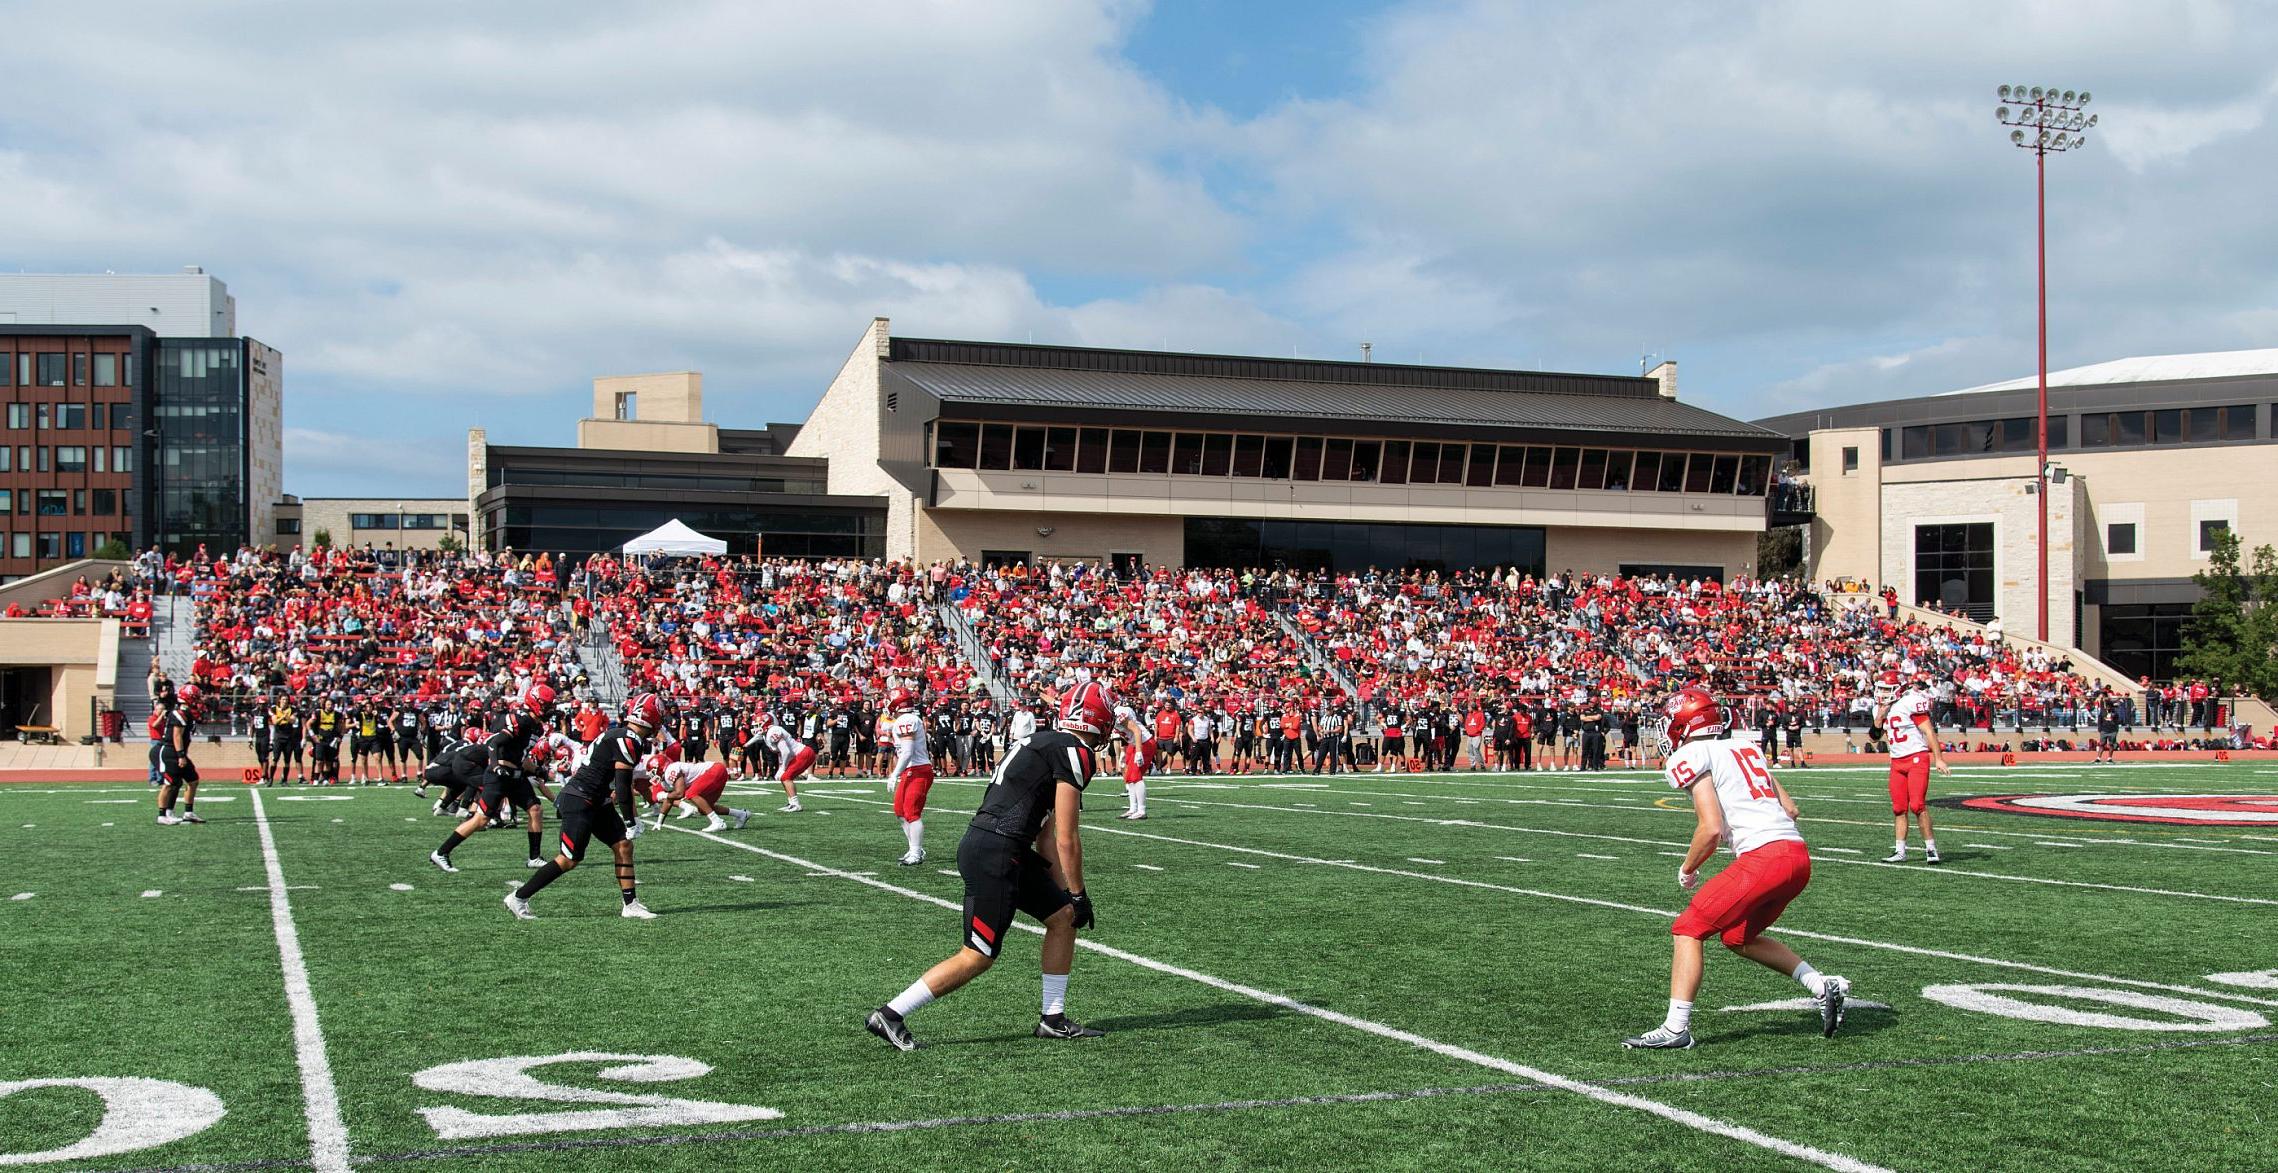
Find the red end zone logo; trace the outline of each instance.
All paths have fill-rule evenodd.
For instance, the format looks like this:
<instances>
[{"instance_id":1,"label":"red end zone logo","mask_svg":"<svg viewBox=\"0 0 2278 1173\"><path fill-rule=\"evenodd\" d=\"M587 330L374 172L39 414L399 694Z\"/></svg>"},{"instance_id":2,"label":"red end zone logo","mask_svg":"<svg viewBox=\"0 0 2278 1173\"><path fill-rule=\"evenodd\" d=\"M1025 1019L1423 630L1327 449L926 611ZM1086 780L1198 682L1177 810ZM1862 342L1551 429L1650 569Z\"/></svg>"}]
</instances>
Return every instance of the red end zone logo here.
<instances>
[{"instance_id":1,"label":"red end zone logo","mask_svg":"<svg viewBox=\"0 0 2278 1173\"><path fill-rule=\"evenodd\" d=\"M2020 794L1964 798L1940 804L1967 809L2077 819L2208 827L2278 827L2278 795L2201 794L2197 795Z\"/></svg>"}]
</instances>

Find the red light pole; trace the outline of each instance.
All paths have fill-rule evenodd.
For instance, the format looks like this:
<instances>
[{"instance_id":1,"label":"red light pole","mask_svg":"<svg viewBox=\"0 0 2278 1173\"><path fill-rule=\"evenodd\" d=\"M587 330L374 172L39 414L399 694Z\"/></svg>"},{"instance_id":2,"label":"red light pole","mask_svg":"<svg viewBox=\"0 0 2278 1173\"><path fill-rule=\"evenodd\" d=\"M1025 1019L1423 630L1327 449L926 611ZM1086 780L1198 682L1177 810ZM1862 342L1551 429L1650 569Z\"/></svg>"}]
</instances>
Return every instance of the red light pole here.
<instances>
[{"instance_id":1,"label":"red light pole","mask_svg":"<svg viewBox=\"0 0 2278 1173\"><path fill-rule=\"evenodd\" d=\"M2003 85L1998 88L1997 120L2012 128L2011 143L2034 153L2036 164L2037 305L2038 392L2036 417L2037 451L2035 493L2038 499L2037 639L2045 643L2049 637L2048 513L2049 473L2048 445L2045 163L2047 155L2085 146L2085 130L2096 125L2098 117L2082 112L2091 99L2090 92L2038 87Z\"/></svg>"}]
</instances>

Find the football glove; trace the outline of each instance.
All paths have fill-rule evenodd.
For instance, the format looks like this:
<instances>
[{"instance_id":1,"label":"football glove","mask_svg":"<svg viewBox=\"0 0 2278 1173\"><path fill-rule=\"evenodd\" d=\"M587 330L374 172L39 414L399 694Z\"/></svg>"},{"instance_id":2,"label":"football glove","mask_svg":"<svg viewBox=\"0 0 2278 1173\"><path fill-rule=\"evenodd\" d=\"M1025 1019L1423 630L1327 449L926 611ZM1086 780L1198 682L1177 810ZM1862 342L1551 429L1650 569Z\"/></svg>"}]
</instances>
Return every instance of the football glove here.
<instances>
[{"instance_id":1,"label":"football glove","mask_svg":"<svg viewBox=\"0 0 2278 1173\"><path fill-rule=\"evenodd\" d=\"M1085 929L1093 927L1096 921L1095 910L1090 897L1085 893L1074 893L1072 897L1072 906L1075 910L1072 926L1077 929Z\"/></svg>"},{"instance_id":2,"label":"football glove","mask_svg":"<svg viewBox=\"0 0 2278 1173\"><path fill-rule=\"evenodd\" d=\"M1700 882L1697 870L1685 870L1681 865L1677 880L1680 889L1690 891Z\"/></svg>"}]
</instances>

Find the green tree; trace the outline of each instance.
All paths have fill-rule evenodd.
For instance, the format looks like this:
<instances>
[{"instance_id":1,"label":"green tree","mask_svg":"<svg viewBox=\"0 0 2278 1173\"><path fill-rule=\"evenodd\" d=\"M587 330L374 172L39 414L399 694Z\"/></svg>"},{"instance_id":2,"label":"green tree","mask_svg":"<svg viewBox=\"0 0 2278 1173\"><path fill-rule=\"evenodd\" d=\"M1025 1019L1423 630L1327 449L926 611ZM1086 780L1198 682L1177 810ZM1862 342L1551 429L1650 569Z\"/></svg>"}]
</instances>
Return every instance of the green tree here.
<instances>
[{"instance_id":1,"label":"green tree","mask_svg":"<svg viewBox=\"0 0 2278 1173\"><path fill-rule=\"evenodd\" d=\"M447 533L438 538L438 549L445 554L455 554L463 551L465 547L465 542L454 533Z\"/></svg>"},{"instance_id":2,"label":"green tree","mask_svg":"<svg viewBox=\"0 0 2278 1173\"><path fill-rule=\"evenodd\" d=\"M132 559L132 552L125 542L113 538L105 541L95 550L93 557L98 559L123 561Z\"/></svg>"},{"instance_id":3,"label":"green tree","mask_svg":"<svg viewBox=\"0 0 2278 1173\"><path fill-rule=\"evenodd\" d=\"M312 537L312 545L318 548L330 548L332 544L332 536L327 528L317 528Z\"/></svg>"},{"instance_id":4,"label":"green tree","mask_svg":"<svg viewBox=\"0 0 2278 1173\"><path fill-rule=\"evenodd\" d=\"M2226 687L2267 697L2278 696L2278 550L2267 544L2253 551L2251 571L2241 571L2242 544L2235 532L2226 530L2218 536L2206 568L2193 576L2201 592L2185 635L2183 653L2175 663L2178 674L2221 681Z\"/></svg>"},{"instance_id":5,"label":"green tree","mask_svg":"<svg viewBox=\"0 0 2278 1173\"><path fill-rule=\"evenodd\" d=\"M1758 535L1757 548L1756 577L1763 579L1772 579L1800 573L1803 565L1803 526L1792 526L1768 530Z\"/></svg>"}]
</instances>

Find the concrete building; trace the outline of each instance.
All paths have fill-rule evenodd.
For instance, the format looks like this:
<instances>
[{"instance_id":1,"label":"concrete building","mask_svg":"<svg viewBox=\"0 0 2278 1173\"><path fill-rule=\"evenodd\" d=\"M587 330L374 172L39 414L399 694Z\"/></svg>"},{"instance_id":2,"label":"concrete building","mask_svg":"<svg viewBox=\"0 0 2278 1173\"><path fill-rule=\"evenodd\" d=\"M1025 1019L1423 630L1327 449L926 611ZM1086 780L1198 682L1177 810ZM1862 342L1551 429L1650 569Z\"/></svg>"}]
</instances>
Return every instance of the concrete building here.
<instances>
[{"instance_id":1,"label":"concrete building","mask_svg":"<svg viewBox=\"0 0 2278 1173\"><path fill-rule=\"evenodd\" d=\"M1077 557L1125 564L1359 567L1496 565L1606 572L1668 569L1721 577L1752 570L1757 537L1767 527L1770 464L1787 446L1780 435L1677 401L1674 363L1639 378L897 338L875 319L787 451L826 464L829 493L883 501L887 557L995 561Z\"/></svg>"},{"instance_id":2,"label":"concrete building","mask_svg":"<svg viewBox=\"0 0 2278 1173\"><path fill-rule=\"evenodd\" d=\"M544 550L577 555L613 549L674 518L729 543L730 553L799 556L881 556L884 546L884 503L871 498L832 496L825 487L827 461L785 455L798 426L775 423L763 429L723 429L704 419L701 375L694 371L596 378L592 415L577 422L578 446L566 448L491 445L483 428L470 429L468 496L464 503L476 542L489 549Z\"/></svg>"},{"instance_id":3,"label":"concrete building","mask_svg":"<svg viewBox=\"0 0 2278 1173\"><path fill-rule=\"evenodd\" d=\"M446 536L455 538L463 548L469 537L470 521L466 500L459 498L301 498L288 495L275 505L275 530L265 544L275 544L281 551L314 544L321 533L337 548L370 546L379 549L440 549Z\"/></svg>"},{"instance_id":4,"label":"concrete building","mask_svg":"<svg viewBox=\"0 0 2278 1173\"><path fill-rule=\"evenodd\" d=\"M2198 590L2192 582L2222 529L2237 532L2246 547L2278 542L2278 499L2265 486L2278 461L2271 422L2278 395L2278 349L2125 359L2050 373L2049 641L2079 647L2129 674L2166 677ZM2036 622L2038 504L2034 465L2036 379L2029 377L1938 395L1797 413L1756 421L1791 438L1793 455L1816 500L1806 551L1809 573L1820 579L1847 577L1895 587L1907 601L1961 608L1980 621L1998 615L2010 632L2031 635Z\"/></svg>"},{"instance_id":5,"label":"concrete building","mask_svg":"<svg viewBox=\"0 0 2278 1173\"><path fill-rule=\"evenodd\" d=\"M110 540L186 553L201 545L222 552L274 532L273 506L282 493L282 355L254 339L209 333L236 328L234 303L219 280L196 272L156 277L0 276L0 403L7 412L0 450L0 581L89 554Z\"/></svg>"}]
</instances>

